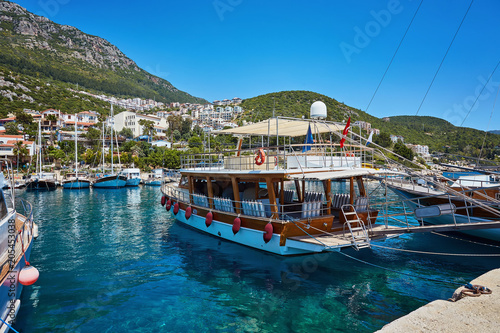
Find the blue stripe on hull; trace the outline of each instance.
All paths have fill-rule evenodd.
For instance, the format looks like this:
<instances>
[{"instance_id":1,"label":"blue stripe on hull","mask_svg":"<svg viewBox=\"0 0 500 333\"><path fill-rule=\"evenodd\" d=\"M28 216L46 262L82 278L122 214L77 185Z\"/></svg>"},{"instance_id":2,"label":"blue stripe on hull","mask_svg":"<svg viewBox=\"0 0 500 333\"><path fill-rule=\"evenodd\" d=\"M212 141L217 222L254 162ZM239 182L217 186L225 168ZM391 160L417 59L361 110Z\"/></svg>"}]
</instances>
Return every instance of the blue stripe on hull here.
<instances>
[{"instance_id":1,"label":"blue stripe on hull","mask_svg":"<svg viewBox=\"0 0 500 333\"><path fill-rule=\"evenodd\" d=\"M126 186L139 186L140 180L142 179L138 178L133 178L135 179L127 179L125 187Z\"/></svg>"}]
</instances>

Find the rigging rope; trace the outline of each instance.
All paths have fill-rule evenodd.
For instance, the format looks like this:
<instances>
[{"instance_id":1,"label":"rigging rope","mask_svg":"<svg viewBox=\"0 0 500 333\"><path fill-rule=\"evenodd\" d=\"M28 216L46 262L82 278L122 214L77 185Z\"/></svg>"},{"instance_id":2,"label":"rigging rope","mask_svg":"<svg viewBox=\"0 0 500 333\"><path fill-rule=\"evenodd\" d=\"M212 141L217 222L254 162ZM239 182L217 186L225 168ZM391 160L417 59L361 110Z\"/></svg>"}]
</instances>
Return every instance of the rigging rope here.
<instances>
[{"instance_id":1,"label":"rigging rope","mask_svg":"<svg viewBox=\"0 0 500 333\"><path fill-rule=\"evenodd\" d=\"M423 2L423 0L421 0L421 1L410 22L395 52L380 81L368 105L366 108L365 112L367 112L371 104L381 85L395 57L398 52L400 47L408 32L420 8Z\"/></svg>"},{"instance_id":2,"label":"rigging rope","mask_svg":"<svg viewBox=\"0 0 500 333\"><path fill-rule=\"evenodd\" d=\"M457 29L453 38L445 53L445 54L430 84L417 111L415 115L418 115L419 112L431 88L433 84L448 53L465 19L474 1L475 0L471 0L471 1L467 10L464 16L463 17L461 22Z\"/></svg>"},{"instance_id":3,"label":"rigging rope","mask_svg":"<svg viewBox=\"0 0 500 333\"><path fill-rule=\"evenodd\" d=\"M477 159L477 163L479 166L479 161L481 157L484 146L488 131L490 127L492 117L495 107L498 97L498 95L500 91L500 85L499 85L495 99L493 105L488 124L487 129L486 129L483 141L479 155Z\"/></svg>"},{"instance_id":4,"label":"rigging rope","mask_svg":"<svg viewBox=\"0 0 500 333\"><path fill-rule=\"evenodd\" d=\"M1 321L11 330L16 333L20 333L15 329L13 327L0 317L0 321Z\"/></svg>"},{"instance_id":5,"label":"rigging rope","mask_svg":"<svg viewBox=\"0 0 500 333\"><path fill-rule=\"evenodd\" d=\"M489 82L500 64L500 60L499 60L495 68L486 81L481 91L477 96L476 99L470 108L467 114L464 119L460 125L461 128L468 117L473 108Z\"/></svg>"}]
</instances>

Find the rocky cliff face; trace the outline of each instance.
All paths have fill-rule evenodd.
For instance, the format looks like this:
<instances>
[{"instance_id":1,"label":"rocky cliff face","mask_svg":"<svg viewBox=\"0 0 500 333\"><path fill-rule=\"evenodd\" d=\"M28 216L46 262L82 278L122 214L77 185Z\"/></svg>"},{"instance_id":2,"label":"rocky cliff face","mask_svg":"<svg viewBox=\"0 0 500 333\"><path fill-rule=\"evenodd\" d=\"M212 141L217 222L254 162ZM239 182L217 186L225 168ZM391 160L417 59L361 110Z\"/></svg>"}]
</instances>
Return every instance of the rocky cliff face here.
<instances>
[{"instance_id":1,"label":"rocky cliff face","mask_svg":"<svg viewBox=\"0 0 500 333\"><path fill-rule=\"evenodd\" d=\"M86 34L74 27L55 23L46 18L32 14L22 7L14 3L3 1L0 4L0 27L2 34L21 47L28 49L38 49L48 51L63 57L83 60L94 66L113 70L118 69L140 71L135 62L125 56L118 48L102 38Z\"/></svg>"}]
</instances>

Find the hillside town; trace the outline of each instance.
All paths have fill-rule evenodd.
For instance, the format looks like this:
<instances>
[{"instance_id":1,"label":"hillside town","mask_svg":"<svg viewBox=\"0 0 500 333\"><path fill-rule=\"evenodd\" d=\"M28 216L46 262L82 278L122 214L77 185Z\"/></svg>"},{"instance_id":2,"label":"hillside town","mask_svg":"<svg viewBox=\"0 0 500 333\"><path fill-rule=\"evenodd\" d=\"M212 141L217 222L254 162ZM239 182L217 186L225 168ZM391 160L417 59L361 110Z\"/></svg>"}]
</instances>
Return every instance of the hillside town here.
<instances>
[{"instance_id":1,"label":"hillside town","mask_svg":"<svg viewBox=\"0 0 500 333\"><path fill-rule=\"evenodd\" d=\"M242 99L237 97L231 99L215 100L211 103L205 104L198 104L174 102L167 104L148 99L133 98L121 99L104 95L91 94L83 91L77 92L88 95L126 109L127 110L114 115L113 122L115 131L120 132L126 129L130 130L134 139L157 140L159 146L173 147L174 139L169 130L168 120L170 116L179 116L191 122L191 129L198 127L205 133L238 126L234 120L245 111L241 108ZM49 109L42 111L26 109L23 111L32 117L34 122L39 122L43 136L47 138L55 137L56 141L71 140L73 133L68 130L76 126L80 136L87 132L89 128L94 127L99 123L101 115L97 112L89 110L73 114L67 113L63 110ZM21 144L26 148L30 157L34 155L36 149L34 140L29 140L28 135L20 131L18 135L6 134L5 125L16 122L16 115L10 114L8 118L0 119L0 157L5 157L15 160L17 150ZM420 156L426 161L430 161L431 157L428 146L405 143L416 155ZM370 122L356 121L352 125L374 135L380 135L380 130L371 127ZM150 138L145 128L141 121L151 122L154 130ZM394 144L399 141L404 143L404 137L396 135L390 135L391 140Z\"/></svg>"}]
</instances>

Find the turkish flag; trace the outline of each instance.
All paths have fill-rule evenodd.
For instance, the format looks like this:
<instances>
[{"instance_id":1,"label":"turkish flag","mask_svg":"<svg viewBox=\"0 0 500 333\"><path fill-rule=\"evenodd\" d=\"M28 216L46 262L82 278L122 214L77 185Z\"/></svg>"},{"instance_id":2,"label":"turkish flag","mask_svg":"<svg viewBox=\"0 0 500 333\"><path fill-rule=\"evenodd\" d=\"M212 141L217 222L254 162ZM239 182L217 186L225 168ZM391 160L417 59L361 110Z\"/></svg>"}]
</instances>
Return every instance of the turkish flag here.
<instances>
[{"instance_id":1,"label":"turkish flag","mask_svg":"<svg viewBox=\"0 0 500 333\"><path fill-rule=\"evenodd\" d=\"M350 117L349 117L346 125L343 131L343 136L340 142L340 147L343 148L343 146L350 128Z\"/></svg>"}]
</instances>

